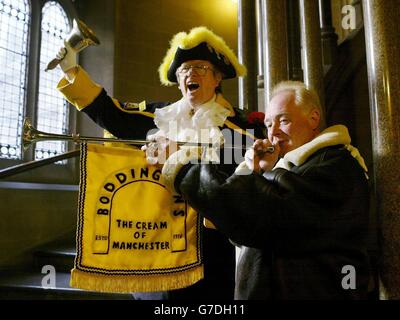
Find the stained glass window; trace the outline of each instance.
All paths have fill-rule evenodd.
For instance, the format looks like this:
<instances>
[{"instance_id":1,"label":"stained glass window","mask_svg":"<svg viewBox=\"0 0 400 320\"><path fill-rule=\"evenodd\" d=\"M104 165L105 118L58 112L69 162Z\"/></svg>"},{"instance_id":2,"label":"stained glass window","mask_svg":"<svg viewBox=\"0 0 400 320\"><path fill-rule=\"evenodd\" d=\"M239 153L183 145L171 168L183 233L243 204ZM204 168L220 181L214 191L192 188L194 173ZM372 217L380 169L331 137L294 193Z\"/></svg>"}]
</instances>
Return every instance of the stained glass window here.
<instances>
[{"instance_id":1,"label":"stained glass window","mask_svg":"<svg viewBox=\"0 0 400 320\"><path fill-rule=\"evenodd\" d=\"M21 132L24 110L26 91L26 79L28 48L28 28L30 20L30 9L27 0L0 0L0 102L0 158L13 159L21 159Z\"/></svg>"},{"instance_id":2,"label":"stained glass window","mask_svg":"<svg viewBox=\"0 0 400 320\"><path fill-rule=\"evenodd\" d=\"M68 130L69 121L68 108L67 102L55 88L55 85L60 78L60 73L59 68L46 72L44 71L49 61L53 59L59 48L63 46L63 42L70 30L69 22L65 12L61 6L56 1L49 1L42 7L41 38L40 62L39 87L37 117L37 128L42 131L52 133L65 134ZM66 151L66 142L58 141L44 141L36 143L35 156L36 159L46 158Z\"/></svg>"}]
</instances>

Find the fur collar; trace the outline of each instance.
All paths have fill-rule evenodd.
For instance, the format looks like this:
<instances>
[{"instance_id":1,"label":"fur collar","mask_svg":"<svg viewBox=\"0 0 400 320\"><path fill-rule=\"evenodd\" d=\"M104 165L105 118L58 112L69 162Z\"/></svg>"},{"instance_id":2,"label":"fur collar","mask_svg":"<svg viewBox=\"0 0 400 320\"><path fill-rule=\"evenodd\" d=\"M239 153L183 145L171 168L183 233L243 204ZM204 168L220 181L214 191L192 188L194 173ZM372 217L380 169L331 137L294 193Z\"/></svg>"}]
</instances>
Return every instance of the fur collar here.
<instances>
[{"instance_id":1,"label":"fur collar","mask_svg":"<svg viewBox=\"0 0 400 320\"><path fill-rule=\"evenodd\" d=\"M357 148L350 145L351 141L347 128L343 125L335 125L326 129L309 142L289 152L282 158L278 161L274 168L282 168L289 169L293 166L299 166L305 163L309 157L317 151L323 148L336 145L344 145L344 146L358 162L365 172L368 171L363 158L360 154Z\"/></svg>"}]
</instances>

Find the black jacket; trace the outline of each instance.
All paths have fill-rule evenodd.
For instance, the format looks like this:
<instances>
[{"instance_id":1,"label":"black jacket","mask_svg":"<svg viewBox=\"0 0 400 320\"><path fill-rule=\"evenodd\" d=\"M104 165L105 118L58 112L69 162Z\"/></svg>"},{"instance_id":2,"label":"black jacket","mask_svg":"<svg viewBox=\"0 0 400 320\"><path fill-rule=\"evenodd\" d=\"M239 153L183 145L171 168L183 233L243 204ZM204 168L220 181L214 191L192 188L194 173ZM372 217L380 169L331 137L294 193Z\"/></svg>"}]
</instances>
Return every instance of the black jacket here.
<instances>
[{"instance_id":1,"label":"black jacket","mask_svg":"<svg viewBox=\"0 0 400 320\"><path fill-rule=\"evenodd\" d=\"M366 298L369 275L369 266L366 251L366 242L368 226L369 198L368 184L364 172L358 163L343 146L334 146L321 149L315 153L302 165L289 170L276 169L263 175L256 174L228 176L220 170L217 165L188 165L181 170L175 181L175 186L185 197L191 205L214 223L218 229L242 248L237 270L235 298L240 299L362 299ZM351 287L354 279L356 288Z\"/></svg>"}]
</instances>

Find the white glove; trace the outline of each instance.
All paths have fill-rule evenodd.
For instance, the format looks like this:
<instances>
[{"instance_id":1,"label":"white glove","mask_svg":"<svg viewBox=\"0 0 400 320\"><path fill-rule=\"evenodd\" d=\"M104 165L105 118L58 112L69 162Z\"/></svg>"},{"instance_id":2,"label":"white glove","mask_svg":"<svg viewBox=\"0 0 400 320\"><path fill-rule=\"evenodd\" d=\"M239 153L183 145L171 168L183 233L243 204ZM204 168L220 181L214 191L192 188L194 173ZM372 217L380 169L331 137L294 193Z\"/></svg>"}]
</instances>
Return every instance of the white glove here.
<instances>
[{"instance_id":1,"label":"white glove","mask_svg":"<svg viewBox=\"0 0 400 320\"><path fill-rule=\"evenodd\" d=\"M173 153L177 151L177 145L157 132L157 133L148 136L147 139L151 141L149 144L142 146L141 150L146 152L146 160L149 165L164 164L168 157Z\"/></svg>"},{"instance_id":2,"label":"white glove","mask_svg":"<svg viewBox=\"0 0 400 320\"><path fill-rule=\"evenodd\" d=\"M152 142L147 145L142 146L141 149L141 150L146 152L146 160L149 165L156 165L158 162L158 149L162 146L159 146L156 142Z\"/></svg>"},{"instance_id":3,"label":"white glove","mask_svg":"<svg viewBox=\"0 0 400 320\"><path fill-rule=\"evenodd\" d=\"M146 152L146 159L148 164L151 165L155 165L161 162L162 163L161 159L158 158L160 157L165 156L165 152L167 148L167 143L168 139L167 139L158 132L150 136L148 134L147 139L151 141L149 144L142 146L141 150ZM164 161L165 163L165 158Z\"/></svg>"},{"instance_id":4,"label":"white glove","mask_svg":"<svg viewBox=\"0 0 400 320\"><path fill-rule=\"evenodd\" d=\"M65 73L69 70L77 66L77 54L69 44L65 41L64 40L64 45L65 47L60 48L60 49L56 56L61 61L59 64L64 73Z\"/></svg>"},{"instance_id":5,"label":"white glove","mask_svg":"<svg viewBox=\"0 0 400 320\"><path fill-rule=\"evenodd\" d=\"M247 168L251 170L252 172L254 169L254 150L255 149L251 148L247 150L244 156L245 161Z\"/></svg>"}]
</instances>

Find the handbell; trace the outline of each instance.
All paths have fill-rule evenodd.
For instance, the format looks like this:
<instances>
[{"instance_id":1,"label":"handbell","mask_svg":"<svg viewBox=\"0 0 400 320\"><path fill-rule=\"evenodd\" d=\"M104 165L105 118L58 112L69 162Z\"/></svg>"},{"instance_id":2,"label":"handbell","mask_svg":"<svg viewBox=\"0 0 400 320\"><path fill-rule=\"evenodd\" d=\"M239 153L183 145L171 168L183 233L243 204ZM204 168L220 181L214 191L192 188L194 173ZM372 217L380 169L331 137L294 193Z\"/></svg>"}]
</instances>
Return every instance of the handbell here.
<instances>
[{"instance_id":1,"label":"handbell","mask_svg":"<svg viewBox=\"0 0 400 320\"><path fill-rule=\"evenodd\" d=\"M66 37L65 42L77 53L81 51L87 47L91 45L99 45L100 42L93 31L84 23L80 20L74 19L73 22L73 27L67 38ZM62 59L55 58L49 62L45 70L46 71L54 69L62 60Z\"/></svg>"}]
</instances>

